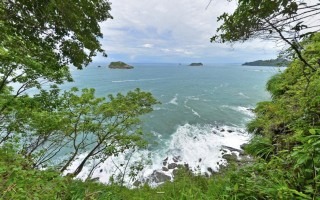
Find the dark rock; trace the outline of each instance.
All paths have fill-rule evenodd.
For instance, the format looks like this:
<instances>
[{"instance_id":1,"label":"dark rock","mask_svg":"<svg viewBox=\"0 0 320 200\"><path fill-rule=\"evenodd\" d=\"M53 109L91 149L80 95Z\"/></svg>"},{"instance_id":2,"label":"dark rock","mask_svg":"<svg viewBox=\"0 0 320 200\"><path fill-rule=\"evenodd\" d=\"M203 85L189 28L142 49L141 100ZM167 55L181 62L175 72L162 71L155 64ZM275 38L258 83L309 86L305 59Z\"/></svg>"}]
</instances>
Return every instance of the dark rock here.
<instances>
[{"instance_id":1,"label":"dark rock","mask_svg":"<svg viewBox=\"0 0 320 200\"><path fill-rule=\"evenodd\" d=\"M100 169L99 173L100 171L100 173L103 172L103 169Z\"/></svg>"},{"instance_id":2,"label":"dark rock","mask_svg":"<svg viewBox=\"0 0 320 200\"><path fill-rule=\"evenodd\" d=\"M208 173L206 171L204 175L205 175L205 177L209 178L210 177Z\"/></svg>"},{"instance_id":3,"label":"dark rock","mask_svg":"<svg viewBox=\"0 0 320 200\"><path fill-rule=\"evenodd\" d=\"M168 157L166 157L163 161L163 166L166 166L167 165Z\"/></svg>"},{"instance_id":4,"label":"dark rock","mask_svg":"<svg viewBox=\"0 0 320 200\"><path fill-rule=\"evenodd\" d=\"M227 149L231 151L235 151L241 153L243 152L243 150L234 148L232 147L227 146L223 145L222 146L223 149Z\"/></svg>"},{"instance_id":5,"label":"dark rock","mask_svg":"<svg viewBox=\"0 0 320 200\"><path fill-rule=\"evenodd\" d=\"M184 165L185 168L189 169L189 165L190 164L186 163Z\"/></svg>"},{"instance_id":6,"label":"dark rock","mask_svg":"<svg viewBox=\"0 0 320 200\"><path fill-rule=\"evenodd\" d=\"M226 154L221 157L225 159L229 162L237 162L238 160L238 158L236 154L232 153L233 154Z\"/></svg>"},{"instance_id":7,"label":"dark rock","mask_svg":"<svg viewBox=\"0 0 320 200\"><path fill-rule=\"evenodd\" d=\"M168 165L168 169L173 169L177 167L178 165L175 163L171 163Z\"/></svg>"},{"instance_id":8,"label":"dark rock","mask_svg":"<svg viewBox=\"0 0 320 200\"><path fill-rule=\"evenodd\" d=\"M171 180L171 177L167 175L162 172L154 171L151 176L151 177L154 182L159 183Z\"/></svg>"},{"instance_id":9,"label":"dark rock","mask_svg":"<svg viewBox=\"0 0 320 200\"><path fill-rule=\"evenodd\" d=\"M199 158L199 162L203 161L201 160L203 159Z\"/></svg>"},{"instance_id":10,"label":"dark rock","mask_svg":"<svg viewBox=\"0 0 320 200\"><path fill-rule=\"evenodd\" d=\"M243 143L245 144L240 145L240 148L244 150L248 144L247 143Z\"/></svg>"},{"instance_id":11,"label":"dark rock","mask_svg":"<svg viewBox=\"0 0 320 200\"><path fill-rule=\"evenodd\" d=\"M214 172L214 170L210 167L208 167L207 169L212 175Z\"/></svg>"},{"instance_id":12,"label":"dark rock","mask_svg":"<svg viewBox=\"0 0 320 200\"><path fill-rule=\"evenodd\" d=\"M180 160L180 156L176 156L172 158L174 159L173 160L174 162L178 162Z\"/></svg>"},{"instance_id":13,"label":"dark rock","mask_svg":"<svg viewBox=\"0 0 320 200\"><path fill-rule=\"evenodd\" d=\"M224 132L226 130L222 129L221 128L220 132Z\"/></svg>"},{"instance_id":14,"label":"dark rock","mask_svg":"<svg viewBox=\"0 0 320 200\"><path fill-rule=\"evenodd\" d=\"M133 183L133 186L138 187L141 183L141 181L137 180Z\"/></svg>"},{"instance_id":15,"label":"dark rock","mask_svg":"<svg viewBox=\"0 0 320 200\"><path fill-rule=\"evenodd\" d=\"M168 171L168 168L166 167L162 167L162 171Z\"/></svg>"},{"instance_id":16,"label":"dark rock","mask_svg":"<svg viewBox=\"0 0 320 200\"><path fill-rule=\"evenodd\" d=\"M235 131L232 130L227 130L227 132L231 133Z\"/></svg>"}]
</instances>

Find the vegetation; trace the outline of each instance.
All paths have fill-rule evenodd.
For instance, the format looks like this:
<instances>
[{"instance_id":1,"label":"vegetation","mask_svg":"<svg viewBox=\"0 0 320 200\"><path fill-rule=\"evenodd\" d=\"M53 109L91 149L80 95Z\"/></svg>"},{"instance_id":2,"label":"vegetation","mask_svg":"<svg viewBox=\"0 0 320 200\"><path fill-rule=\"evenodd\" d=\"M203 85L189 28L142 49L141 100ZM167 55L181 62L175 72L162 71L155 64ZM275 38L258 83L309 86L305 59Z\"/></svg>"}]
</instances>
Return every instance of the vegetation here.
<instances>
[{"instance_id":1,"label":"vegetation","mask_svg":"<svg viewBox=\"0 0 320 200\"><path fill-rule=\"evenodd\" d=\"M119 61L117 62L112 62L109 64L109 68L114 69L133 69L134 67L127 64L123 62Z\"/></svg>"},{"instance_id":2,"label":"vegetation","mask_svg":"<svg viewBox=\"0 0 320 200\"><path fill-rule=\"evenodd\" d=\"M271 59L269 60L259 60L250 62L246 62L243 64L241 65L254 66L287 66L289 63L290 62L284 59Z\"/></svg>"},{"instance_id":3,"label":"vegetation","mask_svg":"<svg viewBox=\"0 0 320 200\"><path fill-rule=\"evenodd\" d=\"M111 18L108 12L110 8L108 1L55 1L0 1L0 76L0 199L320 199L320 96L320 71L319 66L320 50L320 33L316 33L301 23L303 16L308 13L313 17L318 9L318 4L310 5L284 0L273 1L239 0L239 8L231 15L224 14L220 18L223 22L220 34L212 39L227 42L244 40L257 36L277 36L290 45L289 50L283 53L293 59L285 71L272 77L265 86L272 96L270 101L260 102L255 110L256 118L248 124L248 130L254 134L252 141L247 145L245 151L255 158L256 162L245 166L232 165L224 171L209 178L194 175L184 168L180 169L173 182L168 182L156 188L151 188L147 185L132 190L122 187L120 181L107 186L91 181L89 172L87 181L80 181L72 178L80 173L85 165L95 168L97 163L102 162L109 156L131 149L142 148L146 145L139 126L139 116L151 111L154 104L158 103L151 94L137 90L115 96L109 95L108 99L95 97L93 89L60 91L57 84L72 80L67 65L72 64L79 68L84 67L97 52L103 52L96 37L101 36L98 22ZM83 151L89 153L68 176L60 176ZM53 162L56 155L65 154L64 148L69 152L61 162ZM288 24L295 24L293 32L298 34L288 35ZM23 93L31 88L38 88L32 96ZM50 83L50 89L43 89L43 82ZM12 88L13 82L19 86Z\"/></svg>"}]
</instances>

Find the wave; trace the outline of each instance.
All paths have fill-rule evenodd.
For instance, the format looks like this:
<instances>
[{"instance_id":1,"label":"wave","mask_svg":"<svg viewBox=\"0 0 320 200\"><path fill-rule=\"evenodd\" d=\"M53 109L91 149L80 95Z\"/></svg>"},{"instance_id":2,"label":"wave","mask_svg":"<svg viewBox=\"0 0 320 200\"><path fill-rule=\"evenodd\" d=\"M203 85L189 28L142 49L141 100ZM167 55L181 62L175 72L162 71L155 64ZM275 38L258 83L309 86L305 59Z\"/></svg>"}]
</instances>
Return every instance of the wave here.
<instances>
[{"instance_id":1,"label":"wave","mask_svg":"<svg viewBox=\"0 0 320 200\"><path fill-rule=\"evenodd\" d=\"M250 97L241 92L240 92L237 94L248 99L250 99Z\"/></svg>"},{"instance_id":2,"label":"wave","mask_svg":"<svg viewBox=\"0 0 320 200\"><path fill-rule=\"evenodd\" d=\"M187 105L188 101L191 100L197 100L195 101L201 100L199 98L195 97L191 96L193 97L187 97L185 101L184 102L184 107L190 110L191 110L192 113L198 117L201 118L200 114L194 110L194 109Z\"/></svg>"},{"instance_id":3,"label":"wave","mask_svg":"<svg viewBox=\"0 0 320 200\"><path fill-rule=\"evenodd\" d=\"M222 157L223 153L222 149L226 146L233 148L240 149L240 145L247 142L250 137L243 128L227 126L203 125L192 125L187 123L183 125L178 126L176 130L168 140L162 140L161 136L158 136L160 144L158 149L154 150L139 150L132 152L128 151L118 155L117 157L112 156L99 165L93 173L92 178L98 179L100 182L109 183L111 178L120 177L125 170L126 172L124 176L124 182L127 187L133 187L135 181L129 176L129 172L127 171L132 166L137 166L139 163L144 165L143 170L137 173L136 180L143 182L147 182L152 186L156 186L160 183L155 182L151 177L155 172L159 172L167 176L171 181L173 178L174 169L163 170L163 168L173 164L178 165L187 165L194 173L208 174L218 170L220 165L224 165L227 161ZM78 178L85 179L90 171L89 167L85 167L83 171L79 174ZM86 154L82 154L70 167L69 170L72 171ZM154 133L152 134L159 135L159 133Z\"/></svg>"},{"instance_id":4,"label":"wave","mask_svg":"<svg viewBox=\"0 0 320 200\"><path fill-rule=\"evenodd\" d=\"M225 108L227 108L241 113L245 115L246 115L251 118L255 117L255 115L252 110L253 109L252 107L236 106L223 105L222 107Z\"/></svg>"},{"instance_id":5,"label":"wave","mask_svg":"<svg viewBox=\"0 0 320 200\"><path fill-rule=\"evenodd\" d=\"M164 78L155 78L153 79L140 79L126 80L115 80L110 82L114 83L118 83L131 82L136 82L149 81L160 80Z\"/></svg>"},{"instance_id":6,"label":"wave","mask_svg":"<svg viewBox=\"0 0 320 200\"><path fill-rule=\"evenodd\" d=\"M178 105L178 101L177 103L178 98L178 94L176 94L173 99L172 99L167 103L171 104Z\"/></svg>"}]
</instances>

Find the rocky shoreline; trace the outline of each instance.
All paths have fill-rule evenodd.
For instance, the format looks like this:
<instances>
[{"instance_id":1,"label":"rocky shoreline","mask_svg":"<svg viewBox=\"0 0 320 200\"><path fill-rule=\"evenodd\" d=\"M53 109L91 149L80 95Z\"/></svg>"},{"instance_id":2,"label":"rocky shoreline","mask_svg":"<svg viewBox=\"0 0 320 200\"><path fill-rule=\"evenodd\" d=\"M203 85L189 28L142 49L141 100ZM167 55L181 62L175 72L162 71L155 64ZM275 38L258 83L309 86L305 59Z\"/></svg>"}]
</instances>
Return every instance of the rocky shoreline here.
<instances>
[{"instance_id":1,"label":"rocky shoreline","mask_svg":"<svg viewBox=\"0 0 320 200\"><path fill-rule=\"evenodd\" d=\"M198 164L199 162L198 168L191 168L189 164L183 161L180 156L168 156L162 160L162 169L154 170L152 174L148 177L142 180L136 180L133 184L134 187L138 187L143 184L146 183L150 185L159 185L167 181L173 181L174 177L176 176L178 171L183 168L195 174L197 173L203 158L198 157ZM253 159L244 153L244 149L246 142L240 146L240 149L228 146L222 145L220 151L221 155L222 155L220 160L217 164L217 170L211 167L207 167L206 171L203 175L209 177L217 173L228 166L229 163L234 163L240 166L249 163L253 161ZM218 130L221 132L226 132L231 133L235 131L221 128Z\"/></svg>"}]
</instances>

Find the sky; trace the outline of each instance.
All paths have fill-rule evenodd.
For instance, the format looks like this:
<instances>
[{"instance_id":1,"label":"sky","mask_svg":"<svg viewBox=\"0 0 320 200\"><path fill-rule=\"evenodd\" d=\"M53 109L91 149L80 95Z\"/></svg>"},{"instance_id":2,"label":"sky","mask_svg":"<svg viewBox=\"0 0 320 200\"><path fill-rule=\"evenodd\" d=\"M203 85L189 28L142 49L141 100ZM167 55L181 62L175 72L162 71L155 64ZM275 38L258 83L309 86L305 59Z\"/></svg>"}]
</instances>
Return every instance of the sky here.
<instances>
[{"instance_id":1,"label":"sky","mask_svg":"<svg viewBox=\"0 0 320 200\"><path fill-rule=\"evenodd\" d=\"M239 63L261 59L267 59L276 58L278 53L283 47L279 46L275 43L270 41L255 40L243 43L227 44L210 43L210 38L216 33L216 29L219 25L216 18L224 12L232 12L236 7L235 1L228 2L227 0L213 0L208 7L210 0L141 0L137 1L127 0L111 0L111 15L115 18L101 23L101 28L104 35L103 39L101 40L102 46L106 51L108 57L104 58L100 56L96 57L94 61L101 61L105 62L118 61L122 61L130 63L187 63L192 62L215 63Z\"/></svg>"}]
</instances>

